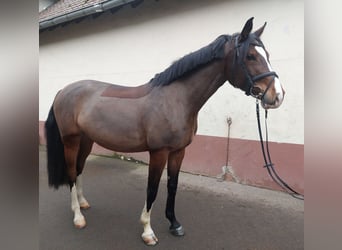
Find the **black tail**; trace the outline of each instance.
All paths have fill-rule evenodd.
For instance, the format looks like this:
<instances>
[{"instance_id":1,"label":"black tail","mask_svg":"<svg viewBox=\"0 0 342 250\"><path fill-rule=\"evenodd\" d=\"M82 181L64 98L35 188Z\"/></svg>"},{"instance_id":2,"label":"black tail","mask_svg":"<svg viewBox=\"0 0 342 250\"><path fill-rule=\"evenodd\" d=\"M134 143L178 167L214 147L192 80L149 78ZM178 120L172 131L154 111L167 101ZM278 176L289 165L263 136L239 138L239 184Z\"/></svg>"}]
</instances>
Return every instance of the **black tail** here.
<instances>
[{"instance_id":1,"label":"black tail","mask_svg":"<svg viewBox=\"0 0 342 250\"><path fill-rule=\"evenodd\" d=\"M68 183L67 169L64 154L64 148L58 126L55 119L54 111L52 106L49 112L48 118L45 123L45 134L47 142L47 160L48 178L49 186L53 186L56 190L61 185Z\"/></svg>"}]
</instances>

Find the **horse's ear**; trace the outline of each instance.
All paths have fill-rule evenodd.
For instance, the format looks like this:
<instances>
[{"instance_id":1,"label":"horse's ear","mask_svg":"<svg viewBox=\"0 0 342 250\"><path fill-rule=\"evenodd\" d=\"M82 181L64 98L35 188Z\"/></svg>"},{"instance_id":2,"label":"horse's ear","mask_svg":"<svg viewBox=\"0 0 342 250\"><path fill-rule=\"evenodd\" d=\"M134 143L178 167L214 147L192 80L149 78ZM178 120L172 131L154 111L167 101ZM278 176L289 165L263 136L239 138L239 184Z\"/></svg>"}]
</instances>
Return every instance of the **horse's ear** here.
<instances>
[{"instance_id":1,"label":"horse's ear","mask_svg":"<svg viewBox=\"0 0 342 250\"><path fill-rule=\"evenodd\" d=\"M250 17L252 18L248 19L244 26L243 30L242 31L239 36L239 42L244 42L248 37L253 27L253 18L255 17Z\"/></svg>"},{"instance_id":2,"label":"horse's ear","mask_svg":"<svg viewBox=\"0 0 342 250\"><path fill-rule=\"evenodd\" d=\"M264 24L264 25L254 32L255 35L260 38L261 34L262 34L267 23L266 21Z\"/></svg>"}]
</instances>

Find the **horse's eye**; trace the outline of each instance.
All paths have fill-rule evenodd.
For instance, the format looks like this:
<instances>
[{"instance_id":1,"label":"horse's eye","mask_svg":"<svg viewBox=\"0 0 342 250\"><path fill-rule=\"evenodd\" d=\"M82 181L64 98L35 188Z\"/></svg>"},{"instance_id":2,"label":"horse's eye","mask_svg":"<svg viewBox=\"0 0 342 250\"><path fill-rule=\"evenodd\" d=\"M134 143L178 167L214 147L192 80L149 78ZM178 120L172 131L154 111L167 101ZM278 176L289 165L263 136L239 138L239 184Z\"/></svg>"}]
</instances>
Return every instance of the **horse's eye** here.
<instances>
[{"instance_id":1,"label":"horse's eye","mask_svg":"<svg viewBox=\"0 0 342 250\"><path fill-rule=\"evenodd\" d=\"M255 60L256 60L256 57L255 56L251 54L247 54L246 59L250 61Z\"/></svg>"}]
</instances>

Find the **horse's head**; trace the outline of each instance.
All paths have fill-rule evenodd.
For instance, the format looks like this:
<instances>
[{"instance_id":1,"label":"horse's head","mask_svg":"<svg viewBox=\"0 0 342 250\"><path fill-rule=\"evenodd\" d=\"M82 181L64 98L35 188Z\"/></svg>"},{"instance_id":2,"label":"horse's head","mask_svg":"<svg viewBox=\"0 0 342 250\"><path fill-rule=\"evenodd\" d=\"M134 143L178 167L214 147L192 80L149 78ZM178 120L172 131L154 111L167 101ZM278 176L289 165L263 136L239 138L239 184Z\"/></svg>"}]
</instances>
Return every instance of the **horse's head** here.
<instances>
[{"instance_id":1,"label":"horse's head","mask_svg":"<svg viewBox=\"0 0 342 250\"><path fill-rule=\"evenodd\" d=\"M283 100L285 92L280 82L277 74L273 70L269 61L269 55L264 45L260 39L260 37L266 25L266 23L260 28L254 32L252 32L253 22L253 17L246 22L241 33L234 34L229 45L229 51L227 55L230 59L231 63L227 63L227 75L228 79L232 85L245 91L246 95L250 95L261 100L262 106L266 109L279 107Z\"/></svg>"}]
</instances>

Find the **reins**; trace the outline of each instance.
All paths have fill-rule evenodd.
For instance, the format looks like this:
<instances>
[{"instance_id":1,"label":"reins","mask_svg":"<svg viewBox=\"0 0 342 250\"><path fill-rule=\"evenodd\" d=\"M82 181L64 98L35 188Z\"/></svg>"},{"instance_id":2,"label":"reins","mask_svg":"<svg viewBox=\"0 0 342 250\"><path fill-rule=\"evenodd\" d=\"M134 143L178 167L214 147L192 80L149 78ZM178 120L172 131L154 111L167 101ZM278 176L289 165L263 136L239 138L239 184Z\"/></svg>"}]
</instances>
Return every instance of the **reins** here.
<instances>
[{"instance_id":1,"label":"reins","mask_svg":"<svg viewBox=\"0 0 342 250\"><path fill-rule=\"evenodd\" d=\"M265 111L265 121L266 141L264 142L263 139L261 126L260 119L259 105L259 101L260 100L256 99L256 111L258 127L259 134L262 152L265 163L264 168L265 166L270 176L273 180L275 182L287 193L293 197L297 199L304 200L304 195L301 194L297 192L288 185L285 181L281 179L275 170L270 155L268 144L268 137L267 120L267 116L268 114L266 108ZM266 154L265 152L265 148L264 144L266 145Z\"/></svg>"}]
</instances>

